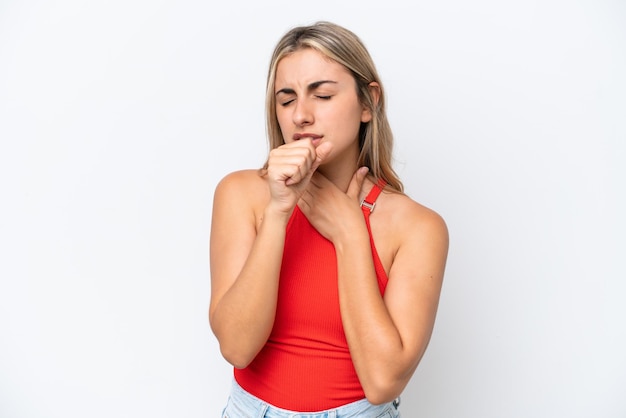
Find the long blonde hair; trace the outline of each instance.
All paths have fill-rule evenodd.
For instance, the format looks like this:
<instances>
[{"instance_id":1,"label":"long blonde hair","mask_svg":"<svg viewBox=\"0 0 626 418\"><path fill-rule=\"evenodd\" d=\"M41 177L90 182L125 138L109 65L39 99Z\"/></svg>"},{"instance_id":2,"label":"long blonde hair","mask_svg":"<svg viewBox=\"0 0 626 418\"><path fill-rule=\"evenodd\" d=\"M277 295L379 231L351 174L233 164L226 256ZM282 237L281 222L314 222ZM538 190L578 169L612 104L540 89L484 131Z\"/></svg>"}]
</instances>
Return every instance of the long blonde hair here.
<instances>
[{"instance_id":1,"label":"long blonde hair","mask_svg":"<svg viewBox=\"0 0 626 418\"><path fill-rule=\"evenodd\" d=\"M403 185L392 166L393 135L386 114L384 89L371 57L361 40L352 32L336 24L322 21L309 26L296 27L287 32L276 45L271 60L267 79L266 102L267 130L270 150L285 144L276 114L275 82L277 66L281 59L301 49L312 48L348 69L355 79L359 101L372 111L372 118L369 122L360 124L359 141L360 154L358 160L358 166L368 166L370 175L378 179L384 179L393 190L403 192ZM373 81L379 85L379 95L378 100L371 94L370 85Z\"/></svg>"}]
</instances>

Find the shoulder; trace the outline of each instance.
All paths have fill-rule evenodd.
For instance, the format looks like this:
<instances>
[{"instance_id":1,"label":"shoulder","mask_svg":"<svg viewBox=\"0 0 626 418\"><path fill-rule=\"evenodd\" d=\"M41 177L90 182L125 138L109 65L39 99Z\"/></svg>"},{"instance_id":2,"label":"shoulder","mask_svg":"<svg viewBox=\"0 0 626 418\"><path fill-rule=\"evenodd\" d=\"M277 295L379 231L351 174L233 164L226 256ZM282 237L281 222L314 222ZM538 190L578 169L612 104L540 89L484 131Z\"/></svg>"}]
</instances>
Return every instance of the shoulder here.
<instances>
[{"instance_id":1,"label":"shoulder","mask_svg":"<svg viewBox=\"0 0 626 418\"><path fill-rule=\"evenodd\" d=\"M262 170L260 169L246 169L232 172L227 174L220 180L216 189L231 188L235 187L238 188L249 186L253 186L262 182L265 182Z\"/></svg>"},{"instance_id":2,"label":"shoulder","mask_svg":"<svg viewBox=\"0 0 626 418\"><path fill-rule=\"evenodd\" d=\"M253 195L266 192L267 184L264 174L260 169L250 169L246 170L241 170L232 172L224 176L218 183L215 190L215 194L234 193L249 193Z\"/></svg>"},{"instance_id":3,"label":"shoulder","mask_svg":"<svg viewBox=\"0 0 626 418\"><path fill-rule=\"evenodd\" d=\"M218 183L215 189L214 198L214 204L236 204L240 203L249 206L255 206L267 200L269 193L266 178L260 169L249 169L232 172L224 176Z\"/></svg>"},{"instance_id":4,"label":"shoulder","mask_svg":"<svg viewBox=\"0 0 626 418\"><path fill-rule=\"evenodd\" d=\"M447 225L442 216L434 210L415 201L407 195L395 192L384 192L380 197L386 199L376 206L376 210L381 209L380 219L392 249L389 264L390 268L389 273L390 284L387 293L402 298L401 294L412 293L407 289L414 289L415 294L430 294L434 299L442 283L449 247L449 237ZM424 291L422 285L433 291Z\"/></svg>"},{"instance_id":5,"label":"shoulder","mask_svg":"<svg viewBox=\"0 0 626 418\"><path fill-rule=\"evenodd\" d=\"M384 190L381 196L381 204L376 207L383 213L384 222L389 229L394 231L397 237L404 241L414 241L433 240L437 241L447 249L449 236L447 225L443 217L436 211L414 200L406 194L397 192Z\"/></svg>"}]
</instances>

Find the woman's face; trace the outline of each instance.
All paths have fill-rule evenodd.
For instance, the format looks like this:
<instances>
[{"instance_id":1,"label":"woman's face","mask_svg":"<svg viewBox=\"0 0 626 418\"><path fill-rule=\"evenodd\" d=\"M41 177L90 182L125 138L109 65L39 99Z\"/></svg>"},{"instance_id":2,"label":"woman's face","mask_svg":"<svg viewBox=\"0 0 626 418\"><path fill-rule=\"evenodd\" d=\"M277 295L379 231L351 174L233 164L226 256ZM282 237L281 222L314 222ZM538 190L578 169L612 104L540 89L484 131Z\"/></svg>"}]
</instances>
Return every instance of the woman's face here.
<instances>
[{"instance_id":1,"label":"woman's face","mask_svg":"<svg viewBox=\"0 0 626 418\"><path fill-rule=\"evenodd\" d=\"M323 141L333 143L333 148L326 161L342 156L356 160L358 153L358 135L361 122L370 122L371 112L359 102L356 90L356 83L352 75L345 67L330 59L314 49L306 48L297 51L282 59L277 66L275 86L276 100L276 115L286 144L305 137L311 137L315 146Z\"/></svg>"}]
</instances>

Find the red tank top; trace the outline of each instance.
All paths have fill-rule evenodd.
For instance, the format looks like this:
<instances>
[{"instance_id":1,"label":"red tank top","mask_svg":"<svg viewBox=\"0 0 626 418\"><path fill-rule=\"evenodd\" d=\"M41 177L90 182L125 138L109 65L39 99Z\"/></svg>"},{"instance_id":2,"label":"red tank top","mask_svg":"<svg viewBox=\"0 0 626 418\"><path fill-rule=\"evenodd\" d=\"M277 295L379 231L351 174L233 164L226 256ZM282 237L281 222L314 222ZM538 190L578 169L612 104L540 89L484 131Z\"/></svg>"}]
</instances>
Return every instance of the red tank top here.
<instances>
[{"instance_id":1,"label":"red tank top","mask_svg":"<svg viewBox=\"0 0 626 418\"><path fill-rule=\"evenodd\" d=\"M235 369L234 374L239 385L253 395L279 408L302 412L319 411L333 408L365 398L364 393L353 365L342 325L339 307L336 254L333 244L322 236L308 221L304 214L296 206L287 226L283 258L281 270L276 316L272 332L266 344L253 361L245 369ZM375 201L384 186L384 181L380 181L372 189L362 204L362 208L369 233L375 269L380 291L384 293L388 278L375 249L369 222L369 214L374 208Z\"/></svg>"}]
</instances>

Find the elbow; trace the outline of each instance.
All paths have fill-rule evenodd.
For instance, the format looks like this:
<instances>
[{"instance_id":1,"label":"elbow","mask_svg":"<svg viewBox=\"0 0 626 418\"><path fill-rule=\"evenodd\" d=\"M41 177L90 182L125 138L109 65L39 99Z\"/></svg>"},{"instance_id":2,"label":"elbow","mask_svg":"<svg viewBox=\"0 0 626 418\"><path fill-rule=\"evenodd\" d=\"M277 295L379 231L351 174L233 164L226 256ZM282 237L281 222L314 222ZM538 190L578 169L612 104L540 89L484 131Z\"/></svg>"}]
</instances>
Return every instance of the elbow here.
<instances>
[{"instance_id":1,"label":"elbow","mask_svg":"<svg viewBox=\"0 0 626 418\"><path fill-rule=\"evenodd\" d=\"M386 392L381 392L371 391L365 394L368 402L374 405L379 405L391 402L398 398L399 394L397 395L391 395Z\"/></svg>"},{"instance_id":2,"label":"elbow","mask_svg":"<svg viewBox=\"0 0 626 418\"><path fill-rule=\"evenodd\" d=\"M234 367L238 369L244 369L252 362L256 355L256 353L252 354L241 351L243 350L232 349L228 349L221 345L220 346L220 350L222 355L224 359Z\"/></svg>"},{"instance_id":3,"label":"elbow","mask_svg":"<svg viewBox=\"0 0 626 418\"><path fill-rule=\"evenodd\" d=\"M373 405L378 405L394 401L399 397L404 387L404 385L399 382L384 382L379 380L378 382L369 384L369 385L363 387L366 399Z\"/></svg>"},{"instance_id":4,"label":"elbow","mask_svg":"<svg viewBox=\"0 0 626 418\"><path fill-rule=\"evenodd\" d=\"M233 366L238 369L244 369L254 360L263 347L263 344L251 341L244 341L240 338L232 338L232 336L220 336L216 333L221 354L224 359Z\"/></svg>"},{"instance_id":5,"label":"elbow","mask_svg":"<svg viewBox=\"0 0 626 418\"><path fill-rule=\"evenodd\" d=\"M248 344L240 338L235 338L227 333L223 333L216 325L216 323L210 315L209 321L213 332L218 342L221 355L225 360L237 369L241 369L245 368L253 361L261 347Z\"/></svg>"},{"instance_id":6,"label":"elbow","mask_svg":"<svg viewBox=\"0 0 626 418\"><path fill-rule=\"evenodd\" d=\"M230 357L224 356L227 362L231 364L234 368L239 369L244 369L252 362L249 359L241 357Z\"/></svg>"}]
</instances>

